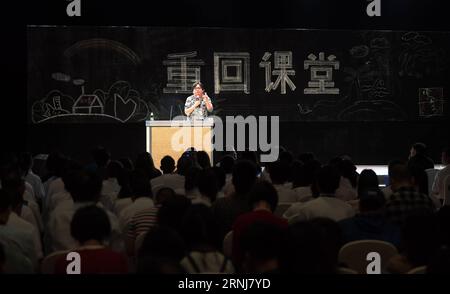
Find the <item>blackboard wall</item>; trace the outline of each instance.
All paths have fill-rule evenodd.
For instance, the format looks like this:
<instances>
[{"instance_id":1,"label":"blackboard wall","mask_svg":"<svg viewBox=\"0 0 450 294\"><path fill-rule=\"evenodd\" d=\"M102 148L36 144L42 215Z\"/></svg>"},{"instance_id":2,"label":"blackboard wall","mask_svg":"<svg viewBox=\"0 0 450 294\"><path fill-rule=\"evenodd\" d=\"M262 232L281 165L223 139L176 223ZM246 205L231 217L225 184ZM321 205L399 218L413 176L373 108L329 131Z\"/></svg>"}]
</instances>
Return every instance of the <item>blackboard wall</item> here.
<instances>
[{"instance_id":1,"label":"blackboard wall","mask_svg":"<svg viewBox=\"0 0 450 294\"><path fill-rule=\"evenodd\" d=\"M22 16L22 24L40 25L44 24L85 26L131 25L184 28L193 27L226 27L256 29L270 28L274 29L297 28L328 30L350 30L352 34L368 30L390 30L406 32L443 31L436 34L443 36L450 30L449 25L442 21L446 16L438 1L425 5L420 1L383 1L382 17L370 18L365 15L365 1L350 1L343 3L336 1L280 1L271 6L233 1L213 6L205 1L188 1L175 5L167 3L149 7L136 3L107 4L99 1L95 3L85 3L86 12L80 19L68 18L59 12L59 7L43 3L32 12ZM416 141L423 141L429 145L432 157L438 162L441 147L450 143L448 132L448 104L444 104L443 117L419 117L418 88L443 88L442 98L447 102L448 76L448 67L444 67L441 75L430 75L427 83L418 82L417 77L407 75L400 78L404 84L401 93L392 97L410 97L414 102L400 106L406 113L404 118L393 121L365 116L359 119L346 121L322 116L310 119L296 117L298 107L281 127L281 144L289 148L315 152L323 159L337 154L348 153L359 163L382 164L392 158L406 156L410 144ZM69 154L84 157L80 155L97 143L105 145L116 155L131 155L145 148L143 124L137 122L104 124L85 122L86 124L63 123L35 124L30 119L30 92L28 92L20 113L25 114L22 121L27 121L27 140L22 146L34 152L46 152L51 149L60 148ZM19 38L19 44L25 44L29 28L21 26L14 38ZM358 45L371 45L361 38L359 42L349 43L346 50ZM300 61L306 59L304 54L294 51L294 60ZM256 67L262 56L259 51L251 65ZM260 47L261 51L283 50L275 47ZM448 41L440 43L446 55ZM434 68L448 63L444 57L443 62L433 64ZM23 56L29 56L29 51L22 49ZM423 76L427 76L427 70L420 65L424 71ZM296 84L301 91L305 85ZM107 89L103 85L95 88ZM308 54L314 51L304 49ZM324 38L325 43L331 38ZM42 97L42 92L35 97Z\"/></svg>"}]
</instances>

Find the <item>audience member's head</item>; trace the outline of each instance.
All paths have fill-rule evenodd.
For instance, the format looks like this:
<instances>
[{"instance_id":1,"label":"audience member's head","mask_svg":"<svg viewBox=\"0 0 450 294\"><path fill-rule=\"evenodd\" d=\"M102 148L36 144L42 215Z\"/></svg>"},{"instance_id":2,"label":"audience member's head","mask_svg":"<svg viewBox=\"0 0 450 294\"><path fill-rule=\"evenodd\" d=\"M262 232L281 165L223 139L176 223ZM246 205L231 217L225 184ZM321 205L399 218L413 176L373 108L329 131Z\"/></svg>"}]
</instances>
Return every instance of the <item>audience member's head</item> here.
<instances>
[{"instance_id":1,"label":"audience member's head","mask_svg":"<svg viewBox=\"0 0 450 294\"><path fill-rule=\"evenodd\" d=\"M339 172L343 177L348 179L354 188L355 187L357 186L358 173L356 171L356 167L352 161L348 159L342 159L337 166Z\"/></svg>"},{"instance_id":2,"label":"audience member's head","mask_svg":"<svg viewBox=\"0 0 450 294\"><path fill-rule=\"evenodd\" d=\"M137 157L135 163L135 169L140 169L144 171L152 178L156 170L153 159L150 153L146 152L141 152Z\"/></svg>"},{"instance_id":3,"label":"audience member's head","mask_svg":"<svg viewBox=\"0 0 450 294\"><path fill-rule=\"evenodd\" d=\"M212 168L212 169L215 175L217 180L218 190L220 191L225 186L226 182L226 175L224 169L221 167L216 166Z\"/></svg>"},{"instance_id":4,"label":"audience member's head","mask_svg":"<svg viewBox=\"0 0 450 294\"><path fill-rule=\"evenodd\" d=\"M158 190L154 196L154 203L157 205L162 205L167 201L174 198L176 194L174 190L171 188L167 187L163 187L159 189Z\"/></svg>"},{"instance_id":5,"label":"audience member's head","mask_svg":"<svg viewBox=\"0 0 450 294\"><path fill-rule=\"evenodd\" d=\"M429 264L430 259L435 253L439 247L439 231L436 217L430 213L417 211L417 212L408 216L404 224L401 229L401 249L411 265L415 267Z\"/></svg>"},{"instance_id":6,"label":"audience member's head","mask_svg":"<svg viewBox=\"0 0 450 294\"><path fill-rule=\"evenodd\" d=\"M426 154L427 147L424 143L418 142L412 145L410 149L410 158L415 156L417 155L421 155L425 156Z\"/></svg>"},{"instance_id":7,"label":"audience member's head","mask_svg":"<svg viewBox=\"0 0 450 294\"><path fill-rule=\"evenodd\" d=\"M411 176L411 172L407 165L407 164L402 163L402 164L399 163L392 166L389 171L389 177L391 186L393 191L394 191L402 187L409 187L412 185Z\"/></svg>"},{"instance_id":8,"label":"audience member's head","mask_svg":"<svg viewBox=\"0 0 450 294\"><path fill-rule=\"evenodd\" d=\"M219 245L221 240L218 240L218 232L215 223L214 217L210 209L203 204L192 204L186 211L182 219L182 234L187 246L190 251L215 251Z\"/></svg>"},{"instance_id":9,"label":"audience member's head","mask_svg":"<svg viewBox=\"0 0 450 294\"><path fill-rule=\"evenodd\" d=\"M316 222L308 221L301 221L289 226L286 239L283 241L284 246L282 262L282 271L286 273L305 274L305 273L314 274L331 274L335 273L337 265L337 261L335 245L338 241L330 241L329 237L327 234L331 229ZM339 230L337 227L336 232Z\"/></svg>"},{"instance_id":10,"label":"audience member's head","mask_svg":"<svg viewBox=\"0 0 450 294\"><path fill-rule=\"evenodd\" d=\"M122 175L123 171L124 168L122 163L120 161L112 160L110 161L109 161L107 165L107 169L106 174L107 178L118 178Z\"/></svg>"},{"instance_id":11,"label":"audience member's head","mask_svg":"<svg viewBox=\"0 0 450 294\"><path fill-rule=\"evenodd\" d=\"M172 198L167 200L168 201L163 202L161 207L158 211L157 217L158 225L163 226L167 226L172 228L178 232L181 232L182 218L185 212L191 204L191 201L183 195L176 195Z\"/></svg>"},{"instance_id":12,"label":"audience member's head","mask_svg":"<svg viewBox=\"0 0 450 294\"><path fill-rule=\"evenodd\" d=\"M265 181L257 181L254 185L249 194L249 200L251 207L255 208L260 207L265 207L270 208L271 211L274 212L278 204L278 195L276 189L269 182Z\"/></svg>"},{"instance_id":13,"label":"audience member's head","mask_svg":"<svg viewBox=\"0 0 450 294\"><path fill-rule=\"evenodd\" d=\"M204 151L198 151L197 154L197 161L201 168L203 169L210 168L211 166L211 162L208 153Z\"/></svg>"},{"instance_id":14,"label":"audience member's head","mask_svg":"<svg viewBox=\"0 0 450 294\"><path fill-rule=\"evenodd\" d=\"M2 188L9 196L11 204L13 210L20 211L21 207L24 203L23 195L25 191L25 183L21 175L20 169L17 167L12 167L5 172L1 178Z\"/></svg>"},{"instance_id":15,"label":"audience member's head","mask_svg":"<svg viewBox=\"0 0 450 294\"><path fill-rule=\"evenodd\" d=\"M133 194L131 187L131 178L132 172L133 171L124 169L121 175L117 179L120 189L118 194L118 198L121 199L126 198L130 198L134 195Z\"/></svg>"},{"instance_id":16,"label":"audience member's head","mask_svg":"<svg viewBox=\"0 0 450 294\"><path fill-rule=\"evenodd\" d=\"M304 168L305 164L301 161L297 160L292 163L292 184L293 188L309 186L310 184L307 183L305 167Z\"/></svg>"},{"instance_id":17,"label":"audience member's head","mask_svg":"<svg viewBox=\"0 0 450 294\"><path fill-rule=\"evenodd\" d=\"M31 153L29 152L20 152L18 158L19 162L19 166L21 170L23 175L26 176L31 168L32 168L33 163L33 159Z\"/></svg>"},{"instance_id":18,"label":"audience member's head","mask_svg":"<svg viewBox=\"0 0 450 294\"><path fill-rule=\"evenodd\" d=\"M130 186L132 193L132 198L135 199L141 197L145 197L152 198L152 190L150 180L147 174L143 171L138 169L139 170L136 170L131 173L130 182Z\"/></svg>"},{"instance_id":19,"label":"audience member's head","mask_svg":"<svg viewBox=\"0 0 450 294\"><path fill-rule=\"evenodd\" d=\"M98 146L93 149L91 154L92 154L93 159L97 166L98 167L106 167L107 164L110 159L110 154L105 148L101 146Z\"/></svg>"},{"instance_id":20,"label":"audience member's head","mask_svg":"<svg viewBox=\"0 0 450 294\"><path fill-rule=\"evenodd\" d=\"M184 187L186 192L188 192L193 190L196 188L198 188L199 177L201 170L200 168L196 166L192 166L192 167L188 169L185 175L185 182Z\"/></svg>"},{"instance_id":21,"label":"audience member's head","mask_svg":"<svg viewBox=\"0 0 450 294\"><path fill-rule=\"evenodd\" d=\"M318 188L320 194L325 194L329 196L334 195L336 190L339 186L340 180L340 175L336 167L335 167L331 165L326 165L322 167L321 167L316 176L317 189Z\"/></svg>"},{"instance_id":22,"label":"audience member's head","mask_svg":"<svg viewBox=\"0 0 450 294\"><path fill-rule=\"evenodd\" d=\"M324 250L328 253L327 260L332 264L331 267L336 267L338 262L338 257L339 251L343 244L342 230L339 224L335 221L328 218L323 218L319 217L311 220L312 225L318 225L321 229L322 237L325 242L326 249Z\"/></svg>"},{"instance_id":23,"label":"audience member's head","mask_svg":"<svg viewBox=\"0 0 450 294\"><path fill-rule=\"evenodd\" d=\"M82 171L73 171L67 175L67 180L65 183L65 188L71 195L74 202L97 202L101 191L102 185L102 179L96 174L81 170Z\"/></svg>"},{"instance_id":24,"label":"audience member's head","mask_svg":"<svg viewBox=\"0 0 450 294\"><path fill-rule=\"evenodd\" d=\"M225 155L220 161L220 167L223 168L224 172L227 174L231 174L232 172L233 167L235 162L235 160L232 156L228 155Z\"/></svg>"},{"instance_id":25,"label":"audience member's head","mask_svg":"<svg viewBox=\"0 0 450 294\"><path fill-rule=\"evenodd\" d=\"M172 173L175 169L175 162L173 158L171 156L167 155L161 159L161 164L160 168L163 173L164 174L168 174Z\"/></svg>"},{"instance_id":26,"label":"audience member's head","mask_svg":"<svg viewBox=\"0 0 450 294\"><path fill-rule=\"evenodd\" d=\"M359 195L359 209L361 213L372 212L376 212L380 211L384 208L386 201L385 197L382 191L377 187L378 188L371 188L363 190L361 192Z\"/></svg>"},{"instance_id":27,"label":"audience member's head","mask_svg":"<svg viewBox=\"0 0 450 294\"><path fill-rule=\"evenodd\" d=\"M176 172L181 175L184 176L185 176L189 169L193 167L194 165L193 159L191 157L187 156L182 156L178 159L177 163L177 167Z\"/></svg>"},{"instance_id":28,"label":"audience member's head","mask_svg":"<svg viewBox=\"0 0 450 294\"><path fill-rule=\"evenodd\" d=\"M80 245L82 245L89 241L90 242L102 243L108 239L111 233L111 225L108 217L106 212L102 209L94 205L89 205L78 209L74 214L71 223L70 228L72 237L79 242Z\"/></svg>"},{"instance_id":29,"label":"audience member's head","mask_svg":"<svg viewBox=\"0 0 450 294\"><path fill-rule=\"evenodd\" d=\"M276 162L272 162L268 165L270 177L273 184L279 185L283 184L288 181L289 177L290 166L286 163L281 161L274 161Z\"/></svg>"},{"instance_id":30,"label":"audience member's head","mask_svg":"<svg viewBox=\"0 0 450 294\"><path fill-rule=\"evenodd\" d=\"M281 252L282 254L282 244L285 232L278 226L269 223L257 222L250 225L242 234L240 241L240 247L243 253L244 257L241 268L244 273L271 273L279 271Z\"/></svg>"},{"instance_id":31,"label":"audience member's head","mask_svg":"<svg viewBox=\"0 0 450 294\"><path fill-rule=\"evenodd\" d=\"M249 192L256 180L257 176L257 170L256 166L252 161L246 160L240 160L235 163L233 168L232 177L232 182L234 186L236 193L241 194L245 194Z\"/></svg>"},{"instance_id":32,"label":"audience member's head","mask_svg":"<svg viewBox=\"0 0 450 294\"><path fill-rule=\"evenodd\" d=\"M200 193L210 199L211 203L212 203L216 200L217 194L219 190L218 183L216 176L213 169L212 168L208 168L200 171L197 178L197 186L199 190Z\"/></svg>"},{"instance_id":33,"label":"audience member's head","mask_svg":"<svg viewBox=\"0 0 450 294\"><path fill-rule=\"evenodd\" d=\"M138 263L141 258L148 256L166 258L178 262L183 258L186 252L185 244L183 239L177 231L172 228L165 226L154 226L147 232L138 253Z\"/></svg>"},{"instance_id":34,"label":"audience member's head","mask_svg":"<svg viewBox=\"0 0 450 294\"><path fill-rule=\"evenodd\" d=\"M411 176L411 182L414 187L421 193L427 195L428 195L428 177L424 169L417 166L411 165L413 166L409 166L409 168Z\"/></svg>"},{"instance_id":35,"label":"audience member's head","mask_svg":"<svg viewBox=\"0 0 450 294\"><path fill-rule=\"evenodd\" d=\"M58 152L53 152L48 155L46 162L46 168L48 173L48 177L54 176L57 177L61 177L64 173L66 169L66 164L67 160L65 156L62 153Z\"/></svg>"},{"instance_id":36,"label":"audience member's head","mask_svg":"<svg viewBox=\"0 0 450 294\"><path fill-rule=\"evenodd\" d=\"M358 181L357 189L358 193L358 195L360 195L365 191L371 189L378 189L379 185L378 177L375 172L371 169L364 169L359 176Z\"/></svg>"},{"instance_id":37,"label":"audience member's head","mask_svg":"<svg viewBox=\"0 0 450 294\"><path fill-rule=\"evenodd\" d=\"M122 165L125 170L129 171L134 170L134 165L132 161L129 157L123 157L118 160Z\"/></svg>"}]
</instances>

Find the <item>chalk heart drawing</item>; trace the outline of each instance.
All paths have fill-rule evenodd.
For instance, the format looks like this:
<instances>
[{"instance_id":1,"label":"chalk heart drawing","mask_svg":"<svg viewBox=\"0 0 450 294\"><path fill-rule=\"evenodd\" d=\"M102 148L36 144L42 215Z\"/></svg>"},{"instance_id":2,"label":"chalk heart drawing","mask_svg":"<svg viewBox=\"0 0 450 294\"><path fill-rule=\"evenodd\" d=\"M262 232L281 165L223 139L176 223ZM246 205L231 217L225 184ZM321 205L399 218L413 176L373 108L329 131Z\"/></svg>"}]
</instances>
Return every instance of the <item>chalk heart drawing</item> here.
<instances>
[{"instance_id":1,"label":"chalk heart drawing","mask_svg":"<svg viewBox=\"0 0 450 294\"><path fill-rule=\"evenodd\" d=\"M126 101L118 94L114 94L114 116L124 122L128 121L135 113L137 106L136 102L131 99L126 100Z\"/></svg>"}]
</instances>

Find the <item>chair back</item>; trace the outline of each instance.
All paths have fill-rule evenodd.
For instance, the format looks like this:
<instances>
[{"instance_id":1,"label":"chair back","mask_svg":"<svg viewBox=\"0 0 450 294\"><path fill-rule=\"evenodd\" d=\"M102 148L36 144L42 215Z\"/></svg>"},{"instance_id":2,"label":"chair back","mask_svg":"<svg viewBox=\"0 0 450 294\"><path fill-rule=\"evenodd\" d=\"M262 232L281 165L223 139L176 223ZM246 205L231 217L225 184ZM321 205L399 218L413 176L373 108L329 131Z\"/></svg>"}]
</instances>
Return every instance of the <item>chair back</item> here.
<instances>
[{"instance_id":1,"label":"chair back","mask_svg":"<svg viewBox=\"0 0 450 294\"><path fill-rule=\"evenodd\" d=\"M377 240L360 240L347 243L340 249L339 256L339 262L347 267L356 271L360 274L367 274L367 267L372 261L371 259L367 260L368 258L368 254L372 252L377 252L380 256L380 262L381 272L385 269L390 258L397 254L398 252L397 248L392 244L388 242Z\"/></svg>"},{"instance_id":2,"label":"chair back","mask_svg":"<svg viewBox=\"0 0 450 294\"><path fill-rule=\"evenodd\" d=\"M63 250L65 251L57 251L52 253L48 255L42 260L40 268L40 272L43 274L54 274L55 272L55 266L57 261L71 251Z\"/></svg>"}]
</instances>

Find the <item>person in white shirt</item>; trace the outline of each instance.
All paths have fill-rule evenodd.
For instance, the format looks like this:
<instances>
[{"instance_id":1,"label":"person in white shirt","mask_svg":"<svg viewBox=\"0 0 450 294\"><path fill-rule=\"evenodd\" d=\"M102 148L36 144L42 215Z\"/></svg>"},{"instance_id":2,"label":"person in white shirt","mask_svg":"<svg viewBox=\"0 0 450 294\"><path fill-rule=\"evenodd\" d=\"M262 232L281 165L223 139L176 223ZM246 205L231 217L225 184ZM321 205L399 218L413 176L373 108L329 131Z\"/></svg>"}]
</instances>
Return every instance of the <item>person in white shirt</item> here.
<instances>
[{"instance_id":1,"label":"person in white shirt","mask_svg":"<svg viewBox=\"0 0 450 294\"><path fill-rule=\"evenodd\" d=\"M213 202L216 200L218 191L218 183L216 175L212 168L207 168L209 169L201 170L197 178L197 186L201 196L192 199L192 204L203 204L208 207L211 207Z\"/></svg>"},{"instance_id":2,"label":"person in white shirt","mask_svg":"<svg viewBox=\"0 0 450 294\"><path fill-rule=\"evenodd\" d=\"M300 221L309 220L320 217L330 218L335 221L337 221L354 216L355 212L351 206L345 202L335 197L335 193L339 185L340 175L337 169L333 166L327 165L320 169L317 175L316 182L320 193L318 198L309 201L305 203L295 204L290 207L284 214L283 217L287 219L289 223L294 223Z\"/></svg>"},{"instance_id":3,"label":"person in white shirt","mask_svg":"<svg viewBox=\"0 0 450 294\"><path fill-rule=\"evenodd\" d=\"M312 185L314 180L314 176L320 168L321 166L320 162L316 160L310 160L304 164L300 161L294 161L292 166L293 172L292 170L293 176L293 191L297 194L297 198L299 202L305 202L313 199Z\"/></svg>"},{"instance_id":4,"label":"person in white shirt","mask_svg":"<svg viewBox=\"0 0 450 294\"><path fill-rule=\"evenodd\" d=\"M448 147L442 151L441 158L442 163L444 166L444 168L438 171L432 186L432 195L437 198L441 200L445 199L444 198L446 188L444 184L445 178L450 175L450 147Z\"/></svg>"},{"instance_id":5,"label":"person in white shirt","mask_svg":"<svg viewBox=\"0 0 450 294\"><path fill-rule=\"evenodd\" d=\"M162 175L152 179L151 184L153 195L156 195L161 188L166 187L173 189L174 191L179 190L184 190L185 177L177 173L174 173L175 167L175 162L172 157L167 155L161 159L161 164L160 168L163 173Z\"/></svg>"},{"instance_id":6,"label":"person in white shirt","mask_svg":"<svg viewBox=\"0 0 450 294\"><path fill-rule=\"evenodd\" d=\"M1 188L0 193L0 243L5 245L9 249L13 249L17 252L10 252L20 259L24 262L29 261L31 266L31 270L35 271L37 269L38 261L42 256L42 249L41 245L36 238L37 234L35 228L29 223L17 216L12 210L11 193ZM30 270L29 266L24 266Z\"/></svg>"},{"instance_id":7,"label":"person in white shirt","mask_svg":"<svg viewBox=\"0 0 450 294\"><path fill-rule=\"evenodd\" d=\"M268 165L271 181L274 187L277 191L279 203L290 203L299 202L300 200L297 193L290 188L286 183L287 183L290 166L285 163L280 161L276 161Z\"/></svg>"},{"instance_id":8,"label":"person in white shirt","mask_svg":"<svg viewBox=\"0 0 450 294\"><path fill-rule=\"evenodd\" d=\"M20 165L23 172L23 174L25 181L29 183L33 189L35 198L39 201L43 200L45 194L43 185L41 180L40 177L33 173L32 169L33 165L33 159L30 152L25 152L20 154L19 159Z\"/></svg>"},{"instance_id":9,"label":"person in white shirt","mask_svg":"<svg viewBox=\"0 0 450 294\"><path fill-rule=\"evenodd\" d=\"M12 167L3 174L2 179L2 188L10 199L10 203L12 211L7 224L28 231L32 232L36 251L36 255L39 260L43 255L40 234L40 229L32 211L26 204L23 198L23 194L25 190L25 183L21 176L20 169ZM27 220L20 217L18 217L24 215Z\"/></svg>"},{"instance_id":10,"label":"person in white shirt","mask_svg":"<svg viewBox=\"0 0 450 294\"><path fill-rule=\"evenodd\" d=\"M105 207L111 211L114 211L114 204L118 197L118 195L121 189L121 185L119 183L119 179L125 175L123 164L119 161L113 160L108 162L106 169L106 179L103 180L102 188L101 192L100 201Z\"/></svg>"},{"instance_id":11,"label":"person in white shirt","mask_svg":"<svg viewBox=\"0 0 450 294\"><path fill-rule=\"evenodd\" d=\"M56 251L74 249L77 245L76 241L72 238L70 231L70 225L75 211L81 207L98 204L96 205L103 209L105 208L98 202L102 185L102 179L97 175L81 170L70 172L67 176L71 179L66 183L66 188L73 198L73 202L64 202L57 206L50 216L46 232L48 243L50 248L48 248L49 253ZM124 252L124 244L118 220L116 216L107 210L105 210L108 215L111 224L112 232L109 242L112 249L119 252Z\"/></svg>"},{"instance_id":12,"label":"person in white shirt","mask_svg":"<svg viewBox=\"0 0 450 294\"><path fill-rule=\"evenodd\" d=\"M132 196L131 198L133 202L122 210L119 216L119 222L121 230L125 231L128 223L135 214L143 210L154 207L154 203L152 199L153 196L149 177L141 170L136 170L132 172L130 179L130 185Z\"/></svg>"},{"instance_id":13,"label":"person in white shirt","mask_svg":"<svg viewBox=\"0 0 450 294\"><path fill-rule=\"evenodd\" d=\"M218 165L222 168L225 174L225 182L219 194L223 194L224 197L230 196L234 192L234 188L232 182L232 172L235 160L233 156L229 155L225 155L220 161ZM218 196L218 198L222 198L220 197Z\"/></svg>"}]
</instances>

